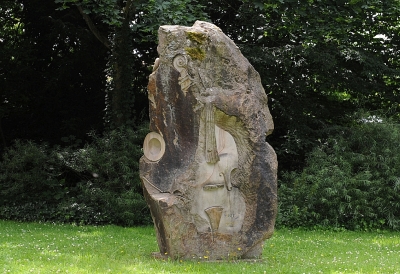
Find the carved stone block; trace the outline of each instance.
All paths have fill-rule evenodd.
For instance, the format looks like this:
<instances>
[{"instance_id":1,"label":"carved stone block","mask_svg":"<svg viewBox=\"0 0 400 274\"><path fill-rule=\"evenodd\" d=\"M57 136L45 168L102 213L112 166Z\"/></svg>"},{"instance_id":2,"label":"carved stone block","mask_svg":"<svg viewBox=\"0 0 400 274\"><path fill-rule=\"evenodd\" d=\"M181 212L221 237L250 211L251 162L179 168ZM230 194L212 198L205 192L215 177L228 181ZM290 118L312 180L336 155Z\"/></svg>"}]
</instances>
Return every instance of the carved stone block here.
<instances>
[{"instance_id":1,"label":"carved stone block","mask_svg":"<svg viewBox=\"0 0 400 274\"><path fill-rule=\"evenodd\" d=\"M273 131L273 123L267 104L267 98L258 74L232 41L214 24L198 21L192 27L174 26L163 26L159 28L159 57L149 78L148 91L150 106L150 132L143 143L144 155L140 161L140 172L144 193L154 221L161 255L177 258L188 259L200 257L213 260L224 259L257 258L261 256L263 241L272 236L277 210L277 161L275 152L266 141L266 136Z\"/></svg>"}]
</instances>

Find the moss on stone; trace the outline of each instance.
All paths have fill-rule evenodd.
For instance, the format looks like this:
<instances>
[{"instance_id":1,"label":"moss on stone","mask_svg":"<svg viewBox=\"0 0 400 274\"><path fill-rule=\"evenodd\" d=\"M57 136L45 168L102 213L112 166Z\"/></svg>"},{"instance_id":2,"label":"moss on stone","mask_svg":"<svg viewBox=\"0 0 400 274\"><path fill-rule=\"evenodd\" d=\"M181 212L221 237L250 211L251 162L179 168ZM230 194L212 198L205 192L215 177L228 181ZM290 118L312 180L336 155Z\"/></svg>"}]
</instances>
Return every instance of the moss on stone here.
<instances>
[{"instance_id":1,"label":"moss on stone","mask_svg":"<svg viewBox=\"0 0 400 274\"><path fill-rule=\"evenodd\" d=\"M205 41L207 37L205 34L198 32L192 32L190 31L186 33L188 38L192 41L194 41L198 43L199 44L203 44Z\"/></svg>"},{"instance_id":2,"label":"moss on stone","mask_svg":"<svg viewBox=\"0 0 400 274\"><path fill-rule=\"evenodd\" d=\"M203 49L196 47L186 47L185 50L188 55L194 60L200 60L200 61L204 60L204 59L206 55L205 51Z\"/></svg>"}]
</instances>

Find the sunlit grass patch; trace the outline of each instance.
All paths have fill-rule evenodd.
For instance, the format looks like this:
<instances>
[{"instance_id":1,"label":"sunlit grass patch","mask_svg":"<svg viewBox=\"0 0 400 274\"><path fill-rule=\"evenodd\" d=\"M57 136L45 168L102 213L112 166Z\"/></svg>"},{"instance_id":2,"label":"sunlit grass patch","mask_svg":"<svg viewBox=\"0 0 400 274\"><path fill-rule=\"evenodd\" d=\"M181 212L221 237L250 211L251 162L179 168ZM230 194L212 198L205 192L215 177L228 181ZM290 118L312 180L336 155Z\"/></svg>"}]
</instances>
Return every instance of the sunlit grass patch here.
<instances>
[{"instance_id":1,"label":"sunlit grass patch","mask_svg":"<svg viewBox=\"0 0 400 274\"><path fill-rule=\"evenodd\" d=\"M375 233L343 231L339 232L329 231L322 231L284 230L276 233L273 239L267 242L276 247L277 253L274 254L273 247L265 249L264 255L275 259L269 262L271 267L275 263L277 268L281 267L282 273L285 273L284 268L287 272L291 272L318 273L400 273L400 266L397 262L400 255L400 235L393 232L380 232ZM286 246L285 251L280 247ZM385 242L385 246L378 242Z\"/></svg>"},{"instance_id":2,"label":"sunlit grass patch","mask_svg":"<svg viewBox=\"0 0 400 274\"><path fill-rule=\"evenodd\" d=\"M263 260L254 262L250 261L243 262L237 261L212 263L203 258L190 261L157 260L151 257L151 253L158 250L154 229L150 227L142 227L126 228L114 226L103 226L99 227L26 223L19 223L4 221L0 221L0 273L400 273L400 267L398 262L400 257L400 234L393 232L356 232L344 231L338 232L330 231L278 230L271 239L265 242Z\"/></svg>"},{"instance_id":3,"label":"sunlit grass patch","mask_svg":"<svg viewBox=\"0 0 400 274\"><path fill-rule=\"evenodd\" d=\"M128 266L134 265L136 261L141 264L140 258L148 257L148 250L154 250L156 246L154 231L151 227L124 228L113 226L98 227L43 224L0 222L0 271L18 273L41 272L52 273L69 271L71 273L94 273L114 270L121 271Z\"/></svg>"}]
</instances>

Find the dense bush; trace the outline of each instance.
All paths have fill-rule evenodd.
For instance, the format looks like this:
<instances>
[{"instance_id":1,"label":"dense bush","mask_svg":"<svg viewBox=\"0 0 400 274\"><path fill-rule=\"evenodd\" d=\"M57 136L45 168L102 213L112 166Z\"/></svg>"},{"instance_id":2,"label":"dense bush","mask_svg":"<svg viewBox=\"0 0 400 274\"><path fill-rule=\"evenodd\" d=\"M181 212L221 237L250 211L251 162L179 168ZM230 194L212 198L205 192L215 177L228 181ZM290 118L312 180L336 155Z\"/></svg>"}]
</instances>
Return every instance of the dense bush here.
<instances>
[{"instance_id":1,"label":"dense bush","mask_svg":"<svg viewBox=\"0 0 400 274\"><path fill-rule=\"evenodd\" d=\"M143 198L138 171L138 161L142 154L141 149L143 139L148 130L142 129L135 131L129 129L113 130L101 137L91 134L93 141L80 150L72 146L66 148L50 147L44 144L39 144L18 141L4 153L0 166L0 218L5 219L32 221L43 221L70 222L86 224L101 224L110 223L122 225L130 225L150 223L150 216L146 204Z\"/></svg>"},{"instance_id":2,"label":"dense bush","mask_svg":"<svg viewBox=\"0 0 400 274\"><path fill-rule=\"evenodd\" d=\"M364 114L354 119L355 123L348 127L337 127L329 130L331 137L310 153L305 167L302 172L286 172L281 179L279 192L280 202L280 211L277 223L281 226L318 226L341 227L348 229L400 229L400 124L390 120Z\"/></svg>"},{"instance_id":3,"label":"dense bush","mask_svg":"<svg viewBox=\"0 0 400 274\"><path fill-rule=\"evenodd\" d=\"M66 222L84 224L112 224L126 225L147 224L152 220L142 194L138 171L138 160L142 154L141 145L147 130L120 129L112 131L101 137L91 134L92 142L80 149L72 145L68 147L51 147L45 144L18 141L4 153L0 166L0 218L17 220ZM300 172L284 172L279 182L279 210L277 226L298 227L332 227L361 230L382 229L400 230L400 124L388 119L366 114L350 118L355 122L349 126L326 129L330 137L309 153L305 168Z\"/></svg>"}]
</instances>

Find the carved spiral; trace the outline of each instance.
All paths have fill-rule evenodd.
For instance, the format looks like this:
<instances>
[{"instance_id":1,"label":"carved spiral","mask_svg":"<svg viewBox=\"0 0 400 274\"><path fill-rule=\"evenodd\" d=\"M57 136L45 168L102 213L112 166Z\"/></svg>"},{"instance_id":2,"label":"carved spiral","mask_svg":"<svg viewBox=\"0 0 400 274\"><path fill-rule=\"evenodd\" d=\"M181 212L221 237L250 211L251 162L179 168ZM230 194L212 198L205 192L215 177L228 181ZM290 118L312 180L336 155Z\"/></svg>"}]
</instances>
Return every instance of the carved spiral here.
<instances>
[{"instance_id":1,"label":"carved spiral","mask_svg":"<svg viewBox=\"0 0 400 274\"><path fill-rule=\"evenodd\" d=\"M175 57L173 61L173 64L175 68L179 71L185 68L187 64L187 60L185 56L180 54L176 56Z\"/></svg>"}]
</instances>

